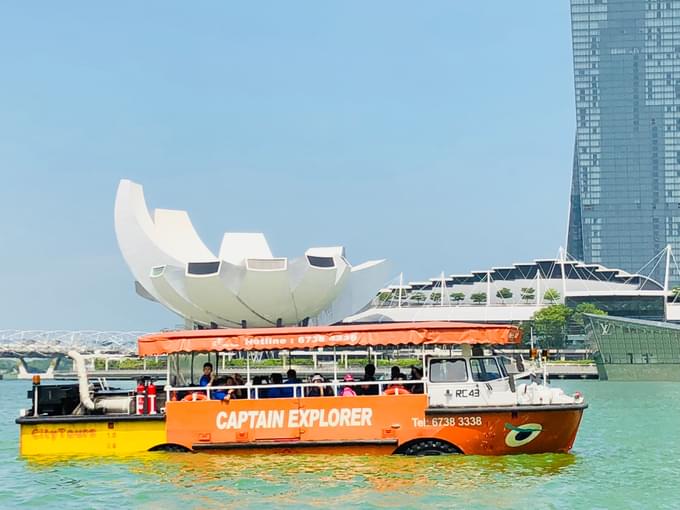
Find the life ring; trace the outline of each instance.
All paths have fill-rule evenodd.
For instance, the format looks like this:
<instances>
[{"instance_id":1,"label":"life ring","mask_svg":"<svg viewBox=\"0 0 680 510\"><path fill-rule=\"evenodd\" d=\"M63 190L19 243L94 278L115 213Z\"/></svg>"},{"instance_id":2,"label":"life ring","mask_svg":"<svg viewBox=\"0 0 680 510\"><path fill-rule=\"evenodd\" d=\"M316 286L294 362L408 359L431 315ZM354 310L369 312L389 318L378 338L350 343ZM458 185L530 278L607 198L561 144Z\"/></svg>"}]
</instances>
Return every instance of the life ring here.
<instances>
[{"instance_id":1,"label":"life ring","mask_svg":"<svg viewBox=\"0 0 680 510\"><path fill-rule=\"evenodd\" d=\"M192 401L207 400L206 394L197 392L193 392L183 397L182 401Z\"/></svg>"},{"instance_id":2,"label":"life ring","mask_svg":"<svg viewBox=\"0 0 680 510\"><path fill-rule=\"evenodd\" d=\"M402 387L398 386L392 386L385 390L384 393L386 395L396 395L411 394L411 392Z\"/></svg>"}]
</instances>

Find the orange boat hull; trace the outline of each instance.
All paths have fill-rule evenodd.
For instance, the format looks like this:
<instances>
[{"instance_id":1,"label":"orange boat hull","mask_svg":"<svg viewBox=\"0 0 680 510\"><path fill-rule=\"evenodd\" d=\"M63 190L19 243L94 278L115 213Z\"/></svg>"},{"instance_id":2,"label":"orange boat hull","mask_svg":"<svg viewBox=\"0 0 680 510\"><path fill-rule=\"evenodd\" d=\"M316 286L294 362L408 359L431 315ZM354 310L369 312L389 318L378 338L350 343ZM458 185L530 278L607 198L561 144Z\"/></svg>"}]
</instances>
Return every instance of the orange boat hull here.
<instances>
[{"instance_id":1,"label":"orange boat hull","mask_svg":"<svg viewBox=\"0 0 680 510\"><path fill-rule=\"evenodd\" d=\"M300 398L182 402L174 401L166 403L167 442L194 450L224 450L236 452L270 450L281 452L299 451L427 454L436 452L493 455L526 453L567 452L572 448L585 405L506 406L470 408L429 408L426 395L375 396Z\"/></svg>"}]
</instances>

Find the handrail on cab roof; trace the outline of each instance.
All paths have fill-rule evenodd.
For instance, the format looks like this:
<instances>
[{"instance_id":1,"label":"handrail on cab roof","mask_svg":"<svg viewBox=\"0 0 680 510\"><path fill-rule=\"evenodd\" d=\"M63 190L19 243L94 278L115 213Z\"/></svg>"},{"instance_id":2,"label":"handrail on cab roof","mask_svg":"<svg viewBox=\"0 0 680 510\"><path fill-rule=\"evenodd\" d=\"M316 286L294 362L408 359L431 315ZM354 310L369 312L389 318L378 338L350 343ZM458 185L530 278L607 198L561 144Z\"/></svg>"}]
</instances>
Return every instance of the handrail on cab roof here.
<instances>
[{"instance_id":1,"label":"handrail on cab roof","mask_svg":"<svg viewBox=\"0 0 680 510\"><path fill-rule=\"evenodd\" d=\"M521 341L521 331L517 326L507 325L445 322L423 322L419 323L359 324L337 326L240 329L218 329L163 332L143 336L138 339L139 356L170 354L172 353L233 351L308 349L320 347L426 345L486 344L494 345L517 344Z\"/></svg>"}]
</instances>

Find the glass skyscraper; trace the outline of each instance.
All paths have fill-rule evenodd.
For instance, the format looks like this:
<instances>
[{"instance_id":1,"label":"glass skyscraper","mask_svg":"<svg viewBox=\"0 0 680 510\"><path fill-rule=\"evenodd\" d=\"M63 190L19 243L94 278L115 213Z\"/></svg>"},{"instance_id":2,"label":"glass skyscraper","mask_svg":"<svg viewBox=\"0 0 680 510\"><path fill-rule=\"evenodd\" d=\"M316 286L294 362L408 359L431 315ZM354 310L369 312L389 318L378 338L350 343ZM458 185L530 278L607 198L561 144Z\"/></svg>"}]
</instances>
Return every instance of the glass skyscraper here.
<instances>
[{"instance_id":1,"label":"glass skyscraper","mask_svg":"<svg viewBox=\"0 0 680 510\"><path fill-rule=\"evenodd\" d=\"M680 256L680 1L622 0L571 0L572 32L576 110L576 133L567 249L574 258L635 273L670 243L676 256ZM652 276L663 282L663 259ZM680 275L672 274L674 283L678 282Z\"/></svg>"}]
</instances>

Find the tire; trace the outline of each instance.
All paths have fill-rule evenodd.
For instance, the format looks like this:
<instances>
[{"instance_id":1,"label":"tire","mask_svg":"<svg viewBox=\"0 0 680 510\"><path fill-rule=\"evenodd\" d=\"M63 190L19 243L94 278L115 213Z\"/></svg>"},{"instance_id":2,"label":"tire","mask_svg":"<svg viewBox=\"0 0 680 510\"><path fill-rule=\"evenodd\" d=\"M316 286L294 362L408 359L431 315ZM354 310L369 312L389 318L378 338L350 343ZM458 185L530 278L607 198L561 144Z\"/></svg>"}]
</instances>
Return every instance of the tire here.
<instances>
[{"instance_id":1,"label":"tire","mask_svg":"<svg viewBox=\"0 0 680 510\"><path fill-rule=\"evenodd\" d=\"M460 450L450 443L436 439L424 439L408 443L400 448L396 453L411 456L431 456L440 455L461 454Z\"/></svg>"},{"instance_id":2,"label":"tire","mask_svg":"<svg viewBox=\"0 0 680 510\"><path fill-rule=\"evenodd\" d=\"M191 450L181 445L175 444L162 444L153 447L148 451L153 452L164 452L183 453L190 452Z\"/></svg>"}]
</instances>

